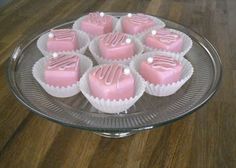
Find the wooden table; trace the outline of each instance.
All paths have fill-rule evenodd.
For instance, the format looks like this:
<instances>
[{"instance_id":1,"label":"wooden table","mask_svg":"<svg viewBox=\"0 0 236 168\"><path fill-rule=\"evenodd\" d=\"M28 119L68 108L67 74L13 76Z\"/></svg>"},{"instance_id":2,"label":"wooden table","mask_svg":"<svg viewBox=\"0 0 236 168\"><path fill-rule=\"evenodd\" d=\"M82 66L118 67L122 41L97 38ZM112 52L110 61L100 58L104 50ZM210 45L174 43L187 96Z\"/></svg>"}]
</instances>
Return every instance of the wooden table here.
<instances>
[{"instance_id":1,"label":"wooden table","mask_svg":"<svg viewBox=\"0 0 236 168\"><path fill-rule=\"evenodd\" d=\"M68 1L62 0L50 1L15 0L8 5L0 9L0 104L0 167L8 168L15 167L19 168L50 167L81 167L109 168L113 167L146 168L163 168L167 167L194 168L217 168L231 168L236 167L236 99L236 32L236 0L197 0L182 1L174 0L144 0L140 1L130 0L123 1L117 0L79 0ZM76 129L68 128L50 121L31 113L22 105L16 99L10 91L6 79L6 71L7 59L18 41L26 35L41 27L59 22L65 19L75 18L88 11L139 12L143 12L163 17L180 23L187 26L206 37L218 50L224 66L223 79L218 92L206 105L191 115L171 124L122 139L111 139L103 138L93 133Z\"/></svg>"}]
</instances>

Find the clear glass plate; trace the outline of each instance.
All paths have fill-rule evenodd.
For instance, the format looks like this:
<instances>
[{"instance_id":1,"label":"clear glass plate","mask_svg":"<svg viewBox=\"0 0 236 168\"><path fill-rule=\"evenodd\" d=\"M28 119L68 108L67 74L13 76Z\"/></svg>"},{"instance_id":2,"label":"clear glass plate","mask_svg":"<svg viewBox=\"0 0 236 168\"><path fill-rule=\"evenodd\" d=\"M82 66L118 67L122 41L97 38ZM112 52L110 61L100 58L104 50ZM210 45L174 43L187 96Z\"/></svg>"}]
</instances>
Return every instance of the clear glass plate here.
<instances>
[{"instance_id":1,"label":"clear glass plate","mask_svg":"<svg viewBox=\"0 0 236 168\"><path fill-rule=\"evenodd\" d=\"M37 39L41 36L31 37L29 41L26 39L16 48L9 61L8 74L9 85L12 91L19 101L26 106L32 111L44 117L62 124L73 127L92 131L99 132L104 136L115 137L120 137L125 136L131 133L160 126L174 121L181 118L186 115L191 113L208 101L215 92L220 82L222 71L220 58L213 46L203 37L196 33L181 25L168 20L162 19L168 27L177 29L189 35L193 41L193 46L189 53L185 56L192 64L194 68L194 73L191 79L174 95L160 98L144 94L138 102L129 109L128 113L116 114L106 114L98 111L93 107L91 105L81 93L75 96L68 98L56 98L49 95L45 92L35 80L32 75L32 67L36 61L43 57L43 56L37 48L36 45ZM70 21L55 27L60 28L72 27L73 21ZM127 13L109 13L119 17ZM85 54L91 58L92 57L88 50Z\"/></svg>"}]
</instances>

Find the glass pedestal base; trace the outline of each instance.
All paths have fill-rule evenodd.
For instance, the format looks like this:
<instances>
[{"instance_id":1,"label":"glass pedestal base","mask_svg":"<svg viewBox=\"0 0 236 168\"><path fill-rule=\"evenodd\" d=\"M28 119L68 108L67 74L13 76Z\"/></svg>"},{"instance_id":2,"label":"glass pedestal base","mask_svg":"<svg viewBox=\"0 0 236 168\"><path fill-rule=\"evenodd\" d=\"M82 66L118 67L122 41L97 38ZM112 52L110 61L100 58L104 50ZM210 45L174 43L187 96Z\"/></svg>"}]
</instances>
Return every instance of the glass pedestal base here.
<instances>
[{"instance_id":1,"label":"glass pedestal base","mask_svg":"<svg viewBox=\"0 0 236 168\"><path fill-rule=\"evenodd\" d=\"M130 136L136 134L136 132L127 132L113 133L100 132L96 132L94 133L103 137L110 138L122 138Z\"/></svg>"}]
</instances>

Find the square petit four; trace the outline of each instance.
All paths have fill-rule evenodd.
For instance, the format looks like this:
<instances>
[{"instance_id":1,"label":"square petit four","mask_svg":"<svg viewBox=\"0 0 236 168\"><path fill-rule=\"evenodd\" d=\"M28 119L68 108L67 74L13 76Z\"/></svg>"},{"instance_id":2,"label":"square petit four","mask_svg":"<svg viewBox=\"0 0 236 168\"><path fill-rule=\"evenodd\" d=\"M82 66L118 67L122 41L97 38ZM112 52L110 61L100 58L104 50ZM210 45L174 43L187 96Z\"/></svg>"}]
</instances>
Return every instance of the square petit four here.
<instances>
[{"instance_id":1,"label":"square petit four","mask_svg":"<svg viewBox=\"0 0 236 168\"><path fill-rule=\"evenodd\" d=\"M162 29L156 30L152 30L145 38L145 45L152 48L166 50L166 51L179 52L182 50L183 44L183 37L180 37L182 36L178 34L169 30L169 29L164 28Z\"/></svg>"},{"instance_id":2,"label":"square petit four","mask_svg":"<svg viewBox=\"0 0 236 168\"><path fill-rule=\"evenodd\" d=\"M124 33L135 35L134 34L140 33L154 26L155 26L155 22L152 18L147 15L142 14L138 13L139 14L132 14L130 13L122 19L122 28Z\"/></svg>"},{"instance_id":3,"label":"square petit four","mask_svg":"<svg viewBox=\"0 0 236 168\"><path fill-rule=\"evenodd\" d=\"M176 60L170 57L164 56L153 56L155 57L150 57L146 60L143 60L140 65L140 73L143 78L147 81L154 84L170 84L179 80L180 79L183 66Z\"/></svg>"},{"instance_id":4,"label":"square petit four","mask_svg":"<svg viewBox=\"0 0 236 168\"><path fill-rule=\"evenodd\" d=\"M129 69L117 64L106 64L92 70L89 74L89 85L91 93L94 97L102 98L106 100L108 99L111 100L117 100L121 99L123 100L127 98L127 99L134 96L135 90L135 80Z\"/></svg>"},{"instance_id":5,"label":"square petit four","mask_svg":"<svg viewBox=\"0 0 236 168\"><path fill-rule=\"evenodd\" d=\"M102 12L101 13L97 12L93 12L95 13L90 13L86 16L84 18L81 22L80 25L80 29L85 32L94 36L96 36L107 33L112 32L113 28L113 23L112 16L106 15Z\"/></svg>"},{"instance_id":6,"label":"square petit four","mask_svg":"<svg viewBox=\"0 0 236 168\"><path fill-rule=\"evenodd\" d=\"M54 86L65 87L76 83L80 78L80 70L79 66L80 60L78 56L68 55L58 55L57 53L53 53L53 57L48 59L44 73L45 82L50 85Z\"/></svg>"},{"instance_id":7,"label":"square petit four","mask_svg":"<svg viewBox=\"0 0 236 168\"><path fill-rule=\"evenodd\" d=\"M99 39L99 46L100 52L102 57L113 60L115 59L117 60L122 59L126 59L131 57L134 56L135 52L135 45L133 41L127 35L123 33L118 33L110 33L103 36Z\"/></svg>"},{"instance_id":8,"label":"square petit four","mask_svg":"<svg viewBox=\"0 0 236 168\"><path fill-rule=\"evenodd\" d=\"M51 30L48 35L47 46L47 50L51 52L69 51L76 50L78 48L78 44L77 35L76 31L71 29L58 29L56 30Z\"/></svg>"}]
</instances>

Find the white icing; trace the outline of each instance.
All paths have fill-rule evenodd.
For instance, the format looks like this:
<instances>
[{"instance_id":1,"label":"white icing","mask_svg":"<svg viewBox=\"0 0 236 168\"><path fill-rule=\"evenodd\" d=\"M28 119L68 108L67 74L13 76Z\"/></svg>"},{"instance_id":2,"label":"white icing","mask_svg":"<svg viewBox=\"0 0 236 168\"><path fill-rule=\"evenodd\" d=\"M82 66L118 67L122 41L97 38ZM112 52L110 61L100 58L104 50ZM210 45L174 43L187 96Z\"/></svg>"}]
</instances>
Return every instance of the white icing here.
<instances>
[{"instance_id":1,"label":"white icing","mask_svg":"<svg viewBox=\"0 0 236 168\"><path fill-rule=\"evenodd\" d=\"M157 33L157 31L156 30L152 30L151 33L152 35L156 35Z\"/></svg>"},{"instance_id":2,"label":"white icing","mask_svg":"<svg viewBox=\"0 0 236 168\"><path fill-rule=\"evenodd\" d=\"M128 17L132 17L132 14L130 13L127 14Z\"/></svg>"},{"instance_id":3,"label":"white icing","mask_svg":"<svg viewBox=\"0 0 236 168\"><path fill-rule=\"evenodd\" d=\"M100 12L99 16L100 15L102 17L104 17L105 13L104 15L104 12Z\"/></svg>"},{"instance_id":4,"label":"white icing","mask_svg":"<svg viewBox=\"0 0 236 168\"><path fill-rule=\"evenodd\" d=\"M54 35L51 31L48 35L48 36L50 39L54 38Z\"/></svg>"},{"instance_id":5,"label":"white icing","mask_svg":"<svg viewBox=\"0 0 236 168\"><path fill-rule=\"evenodd\" d=\"M128 38L124 41L128 44L132 43L131 42L131 39L129 38Z\"/></svg>"},{"instance_id":6,"label":"white icing","mask_svg":"<svg viewBox=\"0 0 236 168\"><path fill-rule=\"evenodd\" d=\"M148 63L153 63L153 58L152 57L148 57L147 60Z\"/></svg>"},{"instance_id":7,"label":"white icing","mask_svg":"<svg viewBox=\"0 0 236 168\"><path fill-rule=\"evenodd\" d=\"M53 58L57 58L58 57L58 53L55 52L52 54Z\"/></svg>"},{"instance_id":8,"label":"white icing","mask_svg":"<svg viewBox=\"0 0 236 168\"><path fill-rule=\"evenodd\" d=\"M131 73L129 68L124 68L124 73L125 75L129 75Z\"/></svg>"}]
</instances>

